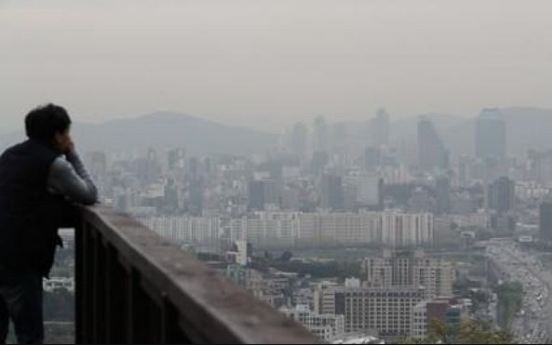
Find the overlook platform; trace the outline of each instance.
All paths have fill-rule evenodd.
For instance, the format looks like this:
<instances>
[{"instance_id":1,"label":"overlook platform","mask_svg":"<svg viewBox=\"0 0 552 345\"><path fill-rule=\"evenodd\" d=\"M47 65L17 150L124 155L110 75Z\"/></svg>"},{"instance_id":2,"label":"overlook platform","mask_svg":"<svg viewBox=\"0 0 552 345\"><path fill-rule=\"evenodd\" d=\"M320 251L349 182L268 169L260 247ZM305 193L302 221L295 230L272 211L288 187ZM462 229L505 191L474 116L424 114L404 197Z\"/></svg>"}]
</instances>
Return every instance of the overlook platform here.
<instances>
[{"instance_id":1,"label":"overlook platform","mask_svg":"<svg viewBox=\"0 0 552 345\"><path fill-rule=\"evenodd\" d=\"M317 339L302 327L253 297L193 257L166 241L131 217L104 207L82 208L80 225L76 230L76 342L80 344L99 343L109 344L136 343L181 344L210 343L243 344L292 343L297 344L319 343Z\"/></svg>"}]
</instances>

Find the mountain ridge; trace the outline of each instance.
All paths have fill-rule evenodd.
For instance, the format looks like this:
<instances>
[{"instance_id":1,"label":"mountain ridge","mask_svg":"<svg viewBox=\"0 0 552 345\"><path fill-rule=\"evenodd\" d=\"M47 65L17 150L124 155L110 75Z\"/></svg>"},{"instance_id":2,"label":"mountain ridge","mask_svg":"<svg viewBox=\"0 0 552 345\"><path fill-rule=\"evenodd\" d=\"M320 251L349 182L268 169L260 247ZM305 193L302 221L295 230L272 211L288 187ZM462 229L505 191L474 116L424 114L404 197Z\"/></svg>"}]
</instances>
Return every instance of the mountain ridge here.
<instances>
[{"instance_id":1,"label":"mountain ridge","mask_svg":"<svg viewBox=\"0 0 552 345\"><path fill-rule=\"evenodd\" d=\"M162 149L181 147L185 148L189 153L199 155L211 153L230 154L246 154L262 153L271 148L277 141L276 135L238 126L230 126L182 113L163 111L145 114L133 118L112 120L101 123L94 123L74 122L72 130L79 149L85 151L143 151L149 148ZM18 131L1 137L0 144L4 147L24 139L23 131Z\"/></svg>"}]
</instances>

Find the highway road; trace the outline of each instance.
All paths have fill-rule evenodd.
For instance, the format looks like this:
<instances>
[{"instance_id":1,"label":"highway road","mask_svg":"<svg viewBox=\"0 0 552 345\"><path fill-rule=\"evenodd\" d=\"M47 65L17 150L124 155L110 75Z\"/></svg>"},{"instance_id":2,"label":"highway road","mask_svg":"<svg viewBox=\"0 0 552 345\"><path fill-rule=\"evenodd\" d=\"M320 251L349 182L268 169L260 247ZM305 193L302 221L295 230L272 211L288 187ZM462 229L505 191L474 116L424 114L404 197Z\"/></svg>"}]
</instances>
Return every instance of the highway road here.
<instances>
[{"instance_id":1,"label":"highway road","mask_svg":"<svg viewBox=\"0 0 552 345\"><path fill-rule=\"evenodd\" d=\"M524 292L522 312L518 313L513 321L510 329L515 335L517 342L524 344L545 344L552 336L552 293L552 272L546 269L535 255L520 249L514 241L500 239L502 240L487 241L487 254L503 274L504 280L512 282L516 281L522 283Z\"/></svg>"}]
</instances>

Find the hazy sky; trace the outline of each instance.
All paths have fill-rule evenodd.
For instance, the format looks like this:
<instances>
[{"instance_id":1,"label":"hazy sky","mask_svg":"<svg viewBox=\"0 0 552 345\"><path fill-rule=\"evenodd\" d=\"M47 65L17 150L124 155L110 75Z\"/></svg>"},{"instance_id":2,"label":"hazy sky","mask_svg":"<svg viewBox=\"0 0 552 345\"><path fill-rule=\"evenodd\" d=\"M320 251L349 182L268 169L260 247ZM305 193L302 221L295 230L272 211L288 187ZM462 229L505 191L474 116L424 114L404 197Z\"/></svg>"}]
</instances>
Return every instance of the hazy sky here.
<instances>
[{"instance_id":1,"label":"hazy sky","mask_svg":"<svg viewBox=\"0 0 552 345\"><path fill-rule=\"evenodd\" d=\"M24 113L36 104L51 101L63 104L80 120L96 121L137 115L158 110L176 110L218 121L268 129L299 119L309 120L315 115L324 113L331 121L339 116L350 119L370 118L379 106L385 106L393 117L398 117L427 112L441 112L473 117L484 106L525 106L552 107L552 0L334 0L223 0L219 1L145 0L0 0L0 131L17 127Z\"/></svg>"}]
</instances>

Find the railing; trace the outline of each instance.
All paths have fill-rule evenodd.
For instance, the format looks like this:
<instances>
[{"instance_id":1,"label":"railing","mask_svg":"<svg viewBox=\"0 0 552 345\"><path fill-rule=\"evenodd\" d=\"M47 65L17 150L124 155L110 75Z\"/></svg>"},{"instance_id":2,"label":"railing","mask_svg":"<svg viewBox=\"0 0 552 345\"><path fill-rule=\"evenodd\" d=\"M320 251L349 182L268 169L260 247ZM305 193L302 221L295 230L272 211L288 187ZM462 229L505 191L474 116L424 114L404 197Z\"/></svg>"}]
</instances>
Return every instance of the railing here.
<instances>
[{"instance_id":1,"label":"railing","mask_svg":"<svg viewBox=\"0 0 552 345\"><path fill-rule=\"evenodd\" d=\"M115 344L126 343L158 343L165 344L188 343L224 343L228 344L259 343L317 343L316 339L302 327L281 315L269 306L257 301L247 293L220 276L190 255L172 245L130 217L107 208L83 208L81 224L76 233L76 340L78 344L97 343Z\"/></svg>"}]
</instances>

